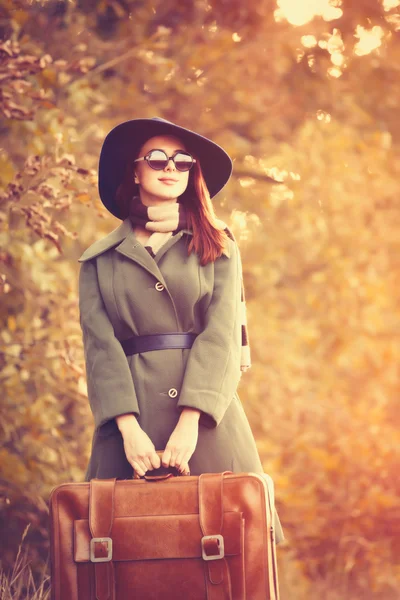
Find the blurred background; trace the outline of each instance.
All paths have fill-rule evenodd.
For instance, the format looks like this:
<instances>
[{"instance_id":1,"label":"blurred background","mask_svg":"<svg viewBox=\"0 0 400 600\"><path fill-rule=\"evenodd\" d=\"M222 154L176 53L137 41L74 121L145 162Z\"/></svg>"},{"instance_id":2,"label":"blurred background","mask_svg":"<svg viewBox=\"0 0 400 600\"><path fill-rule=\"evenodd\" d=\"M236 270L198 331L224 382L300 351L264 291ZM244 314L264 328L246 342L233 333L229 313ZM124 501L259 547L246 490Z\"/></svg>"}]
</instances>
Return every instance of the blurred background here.
<instances>
[{"instance_id":1,"label":"blurred background","mask_svg":"<svg viewBox=\"0 0 400 600\"><path fill-rule=\"evenodd\" d=\"M214 200L217 215L231 225L239 242L243 261L253 366L241 379L239 393L252 427L265 469L275 480L277 505L288 541L278 547L281 600L391 600L400 598L399 399L400 369L400 207L399 198L400 0L196 0L189 2L174 0L0 0L0 318L0 598L48 598L49 583L47 498L52 488L63 481L83 481L93 427L86 392L85 370L77 301L78 257L88 245L120 224L100 203L97 188L97 165L102 142L111 127L130 118L160 116L202 133L224 146L234 160L234 174L229 184Z\"/></svg>"}]
</instances>

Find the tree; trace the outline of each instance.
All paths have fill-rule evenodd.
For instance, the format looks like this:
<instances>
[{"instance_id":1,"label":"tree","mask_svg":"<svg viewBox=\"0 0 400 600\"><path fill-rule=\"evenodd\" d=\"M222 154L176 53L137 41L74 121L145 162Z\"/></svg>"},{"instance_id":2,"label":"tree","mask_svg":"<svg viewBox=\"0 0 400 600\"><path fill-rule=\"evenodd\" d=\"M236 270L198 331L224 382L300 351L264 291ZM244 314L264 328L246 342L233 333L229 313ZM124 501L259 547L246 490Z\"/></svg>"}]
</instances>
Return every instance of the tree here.
<instances>
[{"instance_id":1,"label":"tree","mask_svg":"<svg viewBox=\"0 0 400 600\"><path fill-rule=\"evenodd\" d=\"M299 564L304 577L302 596L329 596L320 586L335 589L340 598L396 598L398 584L397 461L399 443L397 403L399 357L397 267L399 209L397 199L399 128L397 116L399 45L399 22L396 1L322 2L307 16L305 3L198 1L192 3L108 1L53 2L32 5L21 0L10 8L5 1L0 69L3 85L0 101L3 116L0 173L2 183L1 212L2 339L0 375L6 392L1 407L2 448L1 475L4 496L11 500L0 509L1 524L11 523L15 537L9 547L15 549L24 520L17 520L22 502L38 503L58 481L82 478L88 454L92 423L87 403L77 303L77 257L89 243L119 224L103 209L97 194L97 162L102 140L114 124L138 116L162 116L202 132L223 145L234 158L234 177L215 202L218 215L231 223L240 242L244 268L253 369L241 379L240 394L250 419L265 467L275 480L278 506L290 544L280 551L289 573ZM45 557L46 536L43 530L40 539Z\"/></svg>"}]
</instances>

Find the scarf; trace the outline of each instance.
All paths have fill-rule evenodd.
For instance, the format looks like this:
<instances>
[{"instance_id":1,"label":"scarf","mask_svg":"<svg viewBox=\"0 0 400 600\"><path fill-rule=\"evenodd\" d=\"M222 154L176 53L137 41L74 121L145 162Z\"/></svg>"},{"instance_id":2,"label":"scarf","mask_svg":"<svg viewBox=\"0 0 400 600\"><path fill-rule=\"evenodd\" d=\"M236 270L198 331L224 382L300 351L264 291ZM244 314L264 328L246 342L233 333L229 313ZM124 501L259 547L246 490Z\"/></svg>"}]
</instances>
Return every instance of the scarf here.
<instances>
[{"instance_id":1,"label":"scarf","mask_svg":"<svg viewBox=\"0 0 400 600\"><path fill-rule=\"evenodd\" d=\"M187 213L185 207L177 202L158 206L145 206L141 201L139 196L134 196L130 204L129 218L133 226L140 226L152 232L144 247L149 253L154 258L158 250L174 235L182 229L187 228ZM241 356L240 371L247 371L251 366L250 350L247 324L245 293L242 274L241 281ZM223 221L216 219L216 226L224 231L230 239L236 242L233 234L228 227Z\"/></svg>"}]
</instances>

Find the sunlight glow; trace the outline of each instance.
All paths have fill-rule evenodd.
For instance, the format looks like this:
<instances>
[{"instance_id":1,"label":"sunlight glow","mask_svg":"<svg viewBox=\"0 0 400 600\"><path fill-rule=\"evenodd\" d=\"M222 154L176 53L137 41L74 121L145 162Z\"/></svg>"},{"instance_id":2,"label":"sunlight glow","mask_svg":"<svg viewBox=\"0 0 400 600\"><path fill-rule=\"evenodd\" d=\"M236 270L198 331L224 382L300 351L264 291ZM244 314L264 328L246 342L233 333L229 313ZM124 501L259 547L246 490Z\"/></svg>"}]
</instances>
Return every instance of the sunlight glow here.
<instances>
[{"instance_id":1,"label":"sunlight glow","mask_svg":"<svg viewBox=\"0 0 400 600\"><path fill-rule=\"evenodd\" d=\"M383 7L385 11L388 11L400 5L400 0L383 0Z\"/></svg>"},{"instance_id":2,"label":"sunlight glow","mask_svg":"<svg viewBox=\"0 0 400 600\"><path fill-rule=\"evenodd\" d=\"M265 160L261 158L257 161L259 166L266 175L270 177L279 182L283 182L284 178L288 173L286 170L282 170L275 166L271 167L268 166L269 160Z\"/></svg>"},{"instance_id":3,"label":"sunlight glow","mask_svg":"<svg viewBox=\"0 0 400 600\"><path fill-rule=\"evenodd\" d=\"M301 37L301 41L304 48L312 48L318 45L321 48L329 52L331 60L333 66L328 70L328 74L335 78L341 77L342 73L341 67L345 68L345 57L343 53L345 49L345 45L343 41L341 31L334 27L332 33L328 39L319 40L313 35L305 35ZM309 68L313 71L315 70L315 55L310 53L307 59ZM304 52L297 49L296 61L300 62L304 55Z\"/></svg>"},{"instance_id":4,"label":"sunlight glow","mask_svg":"<svg viewBox=\"0 0 400 600\"><path fill-rule=\"evenodd\" d=\"M239 183L241 187L246 188L255 184L256 182L256 180L254 178L250 177L243 177L239 178Z\"/></svg>"},{"instance_id":5,"label":"sunlight glow","mask_svg":"<svg viewBox=\"0 0 400 600\"><path fill-rule=\"evenodd\" d=\"M313 35L305 35L301 37L301 42L303 46L307 48L311 48L317 45L317 40L315 36Z\"/></svg>"},{"instance_id":6,"label":"sunlight glow","mask_svg":"<svg viewBox=\"0 0 400 600\"><path fill-rule=\"evenodd\" d=\"M274 17L277 22L287 20L291 25L300 26L307 23L317 16L321 16L325 21L329 21L337 19L341 17L344 12L339 7L341 4L341 0L304 0L300 2L297 0L277 0L277 4L278 8L274 11Z\"/></svg>"},{"instance_id":7,"label":"sunlight glow","mask_svg":"<svg viewBox=\"0 0 400 600\"><path fill-rule=\"evenodd\" d=\"M307 56L307 63L311 70L314 70L315 64L315 55L310 54L310 55Z\"/></svg>"},{"instance_id":8,"label":"sunlight glow","mask_svg":"<svg viewBox=\"0 0 400 600\"><path fill-rule=\"evenodd\" d=\"M328 113L320 109L316 112L317 119L326 123L329 123L331 120L331 115Z\"/></svg>"},{"instance_id":9,"label":"sunlight glow","mask_svg":"<svg viewBox=\"0 0 400 600\"><path fill-rule=\"evenodd\" d=\"M336 52L331 55L331 61L334 65L339 67L342 66L345 60L344 55L338 52Z\"/></svg>"},{"instance_id":10,"label":"sunlight glow","mask_svg":"<svg viewBox=\"0 0 400 600\"><path fill-rule=\"evenodd\" d=\"M273 187L270 193L269 200L271 207L277 208L288 201L292 200L294 197L294 192L288 188L285 184Z\"/></svg>"},{"instance_id":11,"label":"sunlight glow","mask_svg":"<svg viewBox=\"0 0 400 600\"><path fill-rule=\"evenodd\" d=\"M342 53L345 47L342 38L340 30L336 29L333 29L333 33L329 38L327 41L327 46L326 46L329 53L332 54Z\"/></svg>"},{"instance_id":12,"label":"sunlight glow","mask_svg":"<svg viewBox=\"0 0 400 600\"><path fill-rule=\"evenodd\" d=\"M262 172L269 177L270 177L279 183L283 182L284 178L288 176L289 174L287 170L282 170L275 166L271 167L269 165L271 164L270 157L266 158L257 158L254 156L249 154L244 157L244 162L248 167L253 168L257 170L261 169ZM240 185L243 187L248 187L252 185L256 182L255 179L250 176L240 178Z\"/></svg>"},{"instance_id":13,"label":"sunlight glow","mask_svg":"<svg viewBox=\"0 0 400 600\"><path fill-rule=\"evenodd\" d=\"M370 53L374 50L381 46L382 40L384 33L383 29L379 26L375 26L368 30L357 24L356 33L353 35L360 40L354 45L354 53L359 56L366 55Z\"/></svg>"},{"instance_id":14,"label":"sunlight glow","mask_svg":"<svg viewBox=\"0 0 400 600\"><path fill-rule=\"evenodd\" d=\"M334 77L338 77L342 74L339 67L344 66L345 58L343 53L345 49L345 45L343 41L341 31L335 28L334 28L332 34L327 41L326 48L331 56L331 61L334 66L330 70L330 74Z\"/></svg>"},{"instance_id":15,"label":"sunlight glow","mask_svg":"<svg viewBox=\"0 0 400 600\"><path fill-rule=\"evenodd\" d=\"M341 69L337 67L330 67L327 71L330 76L334 78L339 78L343 73Z\"/></svg>"},{"instance_id":16,"label":"sunlight glow","mask_svg":"<svg viewBox=\"0 0 400 600\"><path fill-rule=\"evenodd\" d=\"M231 215L231 224L236 236L242 241L248 240L250 236L250 229L261 225L261 220L256 214L252 213L248 213L234 209Z\"/></svg>"},{"instance_id":17,"label":"sunlight glow","mask_svg":"<svg viewBox=\"0 0 400 600\"><path fill-rule=\"evenodd\" d=\"M393 14L385 17L385 20L389 23L390 23L393 28L395 31L399 31L400 29L400 15L398 14Z\"/></svg>"}]
</instances>

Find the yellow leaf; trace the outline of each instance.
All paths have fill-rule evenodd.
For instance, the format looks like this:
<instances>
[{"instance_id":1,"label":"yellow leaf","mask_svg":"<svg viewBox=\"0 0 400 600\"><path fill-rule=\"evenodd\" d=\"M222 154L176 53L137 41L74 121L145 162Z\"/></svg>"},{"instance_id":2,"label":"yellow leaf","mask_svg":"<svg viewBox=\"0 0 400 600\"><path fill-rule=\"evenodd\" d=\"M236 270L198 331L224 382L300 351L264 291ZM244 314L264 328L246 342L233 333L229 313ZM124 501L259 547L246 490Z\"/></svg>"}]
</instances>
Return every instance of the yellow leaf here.
<instances>
[{"instance_id":1,"label":"yellow leaf","mask_svg":"<svg viewBox=\"0 0 400 600\"><path fill-rule=\"evenodd\" d=\"M16 320L14 316L12 315L10 315L7 319L8 329L12 332L14 332L16 329Z\"/></svg>"},{"instance_id":2,"label":"yellow leaf","mask_svg":"<svg viewBox=\"0 0 400 600\"><path fill-rule=\"evenodd\" d=\"M74 197L80 202L85 203L90 200L90 197L88 193L79 193Z\"/></svg>"}]
</instances>

